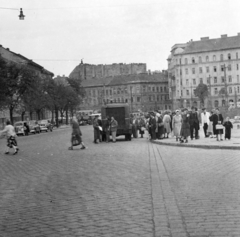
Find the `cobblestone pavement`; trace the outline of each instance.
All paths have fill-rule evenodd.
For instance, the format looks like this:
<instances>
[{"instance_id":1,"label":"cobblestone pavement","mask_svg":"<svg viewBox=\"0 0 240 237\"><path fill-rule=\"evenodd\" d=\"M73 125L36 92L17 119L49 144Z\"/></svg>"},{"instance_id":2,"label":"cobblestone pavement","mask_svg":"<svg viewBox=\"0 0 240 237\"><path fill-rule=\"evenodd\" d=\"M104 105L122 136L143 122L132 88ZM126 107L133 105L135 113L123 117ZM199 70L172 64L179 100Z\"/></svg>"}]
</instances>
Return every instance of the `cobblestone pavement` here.
<instances>
[{"instance_id":1,"label":"cobblestone pavement","mask_svg":"<svg viewBox=\"0 0 240 237\"><path fill-rule=\"evenodd\" d=\"M92 129L89 125L82 129L88 149L84 150L76 149L72 151L66 150L69 145L70 129L62 129L49 133L18 138L20 153L15 156L3 154L5 140L0 140L0 237L55 236L134 236L173 237L240 236L240 229L239 184L240 172L239 151L191 149L151 144L147 139L135 139L130 142L122 140L115 143L105 143L96 145L92 143Z\"/></svg>"}]
</instances>

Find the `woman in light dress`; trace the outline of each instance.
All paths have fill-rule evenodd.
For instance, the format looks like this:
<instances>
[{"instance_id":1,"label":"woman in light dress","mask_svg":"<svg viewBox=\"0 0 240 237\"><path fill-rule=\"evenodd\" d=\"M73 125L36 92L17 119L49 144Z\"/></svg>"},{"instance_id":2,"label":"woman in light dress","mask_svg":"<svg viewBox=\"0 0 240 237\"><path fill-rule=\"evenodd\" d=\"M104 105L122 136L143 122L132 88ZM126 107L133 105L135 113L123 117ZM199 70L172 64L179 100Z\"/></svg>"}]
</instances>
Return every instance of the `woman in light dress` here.
<instances>
[{"instance_id":1,"label":"woman in light dress","mask_svg":"<svg viewBox=\"0 0 240 237\"><path fill-rule=\"evenodd\" d=\"M172 124L173 132L174 136L176 136L176 140L177 142L179 138L179 141L181 136L180 135L182 123L182 117L179 110L176 110L176 114L173 118Z\"/></svg>"},{"instance_id":2,"label":"woman in light dress","mask_svg":"<svg viewBox=\"0 0 240 237\"><path fill-rule=\"evenodd\" d=\"M171 124L171 118L168 111L167 110L163 118L163 122L165 130L164 137L165 137L165 133L167 133L167 137L166 138L168 138L170 133L171 133L170 122Z\"/></svg>"}]
</instances>

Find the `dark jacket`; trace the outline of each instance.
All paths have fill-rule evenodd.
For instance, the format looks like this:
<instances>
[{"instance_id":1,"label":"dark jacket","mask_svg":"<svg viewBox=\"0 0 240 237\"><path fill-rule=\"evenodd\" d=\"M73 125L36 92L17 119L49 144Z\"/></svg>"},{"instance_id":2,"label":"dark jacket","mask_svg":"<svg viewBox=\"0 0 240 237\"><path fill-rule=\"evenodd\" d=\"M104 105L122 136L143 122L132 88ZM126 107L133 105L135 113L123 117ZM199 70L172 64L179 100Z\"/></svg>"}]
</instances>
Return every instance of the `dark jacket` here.
<instances>
[{"instance_id":1,"label":"dark jacket","mask_svg":"<svg viewBox=\"0 0 240 237\"><path fill-rule=\"evenodd\" d=\"M189 118L189 124L191 125L198 124L199 126L199 120L197 112L191 112Z\"/></svg>"}]
</instances>

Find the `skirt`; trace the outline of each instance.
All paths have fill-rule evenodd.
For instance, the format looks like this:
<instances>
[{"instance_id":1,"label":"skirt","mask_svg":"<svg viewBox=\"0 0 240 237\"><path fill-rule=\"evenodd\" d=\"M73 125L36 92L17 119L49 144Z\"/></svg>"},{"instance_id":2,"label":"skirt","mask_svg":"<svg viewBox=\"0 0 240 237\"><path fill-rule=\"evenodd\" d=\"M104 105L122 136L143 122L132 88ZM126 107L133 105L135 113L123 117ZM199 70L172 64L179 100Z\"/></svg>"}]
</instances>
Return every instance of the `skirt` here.
<instances>
[{"instance_id":1,"label":"skirt","mask_svg":"<svg viewBox=\"0 0 240 237\"><path fill-rule=\"evenodd\" d=\"M17 142L15 137L13 136L11 136L7 138L7 146L10 148L14 147L12 146L17 146Z\"/></svg>"}]
</instances>

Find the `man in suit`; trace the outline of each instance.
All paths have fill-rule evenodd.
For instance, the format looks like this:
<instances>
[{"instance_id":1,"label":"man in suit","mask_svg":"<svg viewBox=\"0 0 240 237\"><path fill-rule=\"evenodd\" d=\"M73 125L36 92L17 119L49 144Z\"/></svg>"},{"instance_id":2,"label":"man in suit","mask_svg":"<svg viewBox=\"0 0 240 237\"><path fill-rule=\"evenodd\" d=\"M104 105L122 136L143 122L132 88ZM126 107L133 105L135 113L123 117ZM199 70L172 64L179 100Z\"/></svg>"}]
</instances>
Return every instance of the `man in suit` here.
<instances>
[{"instance_id":1,"label":"man in suit","mask_svg":"<svg viewBox=\"0 0 240 237\"><path fill-rule=\"evenodd\" d=\"M202 110L203 112L201 114L201 121L203 128L205 136L206 137L208 137L207 132L207 131L209 124L210 121L209 120L210 113L206 111L206 108L203 108Z\"/></svg>"},{"instance_id":2,"label":"man in suit","mask_svg":"<svg viewBox=\"0 0 240 237\"><path fill-rule=\"evenodd\" d=\"M198 114L193 106L191 109L191 112L189 118L190 128L190 132L191 140L193 140L193 133L195 133L195 139L199 139L198 132L200 127L199 124Z\"/></svg>"}]
</instances>

